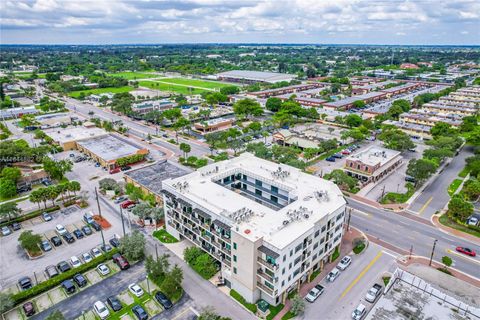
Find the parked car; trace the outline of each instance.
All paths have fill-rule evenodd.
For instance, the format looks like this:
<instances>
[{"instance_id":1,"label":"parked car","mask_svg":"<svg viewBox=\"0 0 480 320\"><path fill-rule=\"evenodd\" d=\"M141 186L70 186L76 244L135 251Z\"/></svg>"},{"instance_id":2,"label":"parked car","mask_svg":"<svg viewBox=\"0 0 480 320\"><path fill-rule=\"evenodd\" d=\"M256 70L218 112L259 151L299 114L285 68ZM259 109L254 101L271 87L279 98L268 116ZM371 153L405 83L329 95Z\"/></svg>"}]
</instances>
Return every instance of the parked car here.
<instances>
[{"instance_id":1,"label":"parked car","mask_svg":"<svg viewBox=\"0 0 480 320\"><path fill-rule=\"evenodd\" d=\"M102 255L101 251L97 248L96 247L92 249L91 252L92 256L95 258L96 258Z\"/></svg>"},{"instance_id":2,"label":"parked car","mask_svg":"<svg viewBox=\"0 0 480 320\"><path fill-rule=\"evenodd\" d=\"M328 162L335 162L335 157L331 156L329 158L328 156L325 160Z\"/></svg>"},{"instance_id":3,"label":"parked car","mask_svg":"<svg viewBox=\"0 0 480 320\"><path fill-rule=\"evenodd\" d=\"M55 230L61 235L63 235L68 232L63 225L59 224L57 226L56 224Z\"/></svg>"},{"instance_id":4,"label":"parked car","mask_svg":"<svg viewBox=\"0 0 480 320\"><path fill-rule=\"evenodd\" d=\"M26 316L29 317L35 314L36 312L34 305L32 302L27 302L23 304L22 308Z\"/></svg>"},{"instance_id":5,"label":"parked car","mask_svg":"<svg viewBox=\"0 0 480 320\"><path fill-rule=\"evenodd\" d=\"M366 295L365 298L366 301L373 303L377 298L380 294L382 289L382 285L375 283L369 290Z\"/></svg>"},{"instance_id":6,"label":"parked car","mask_svg":"<svg viewBox=\"0 0 480 320\"><path fill-rule=\"evenodd\" d=\"M62 235L62 236L67 243L71 243L75 242L75 238L68 232L67 232Z\"/></svg>"},{"instance_id":7,"label":"parked car","mask_svg":"<svg viewBox=\"0 0 480 320\"><path fill-rule=\"evenodd\" d=\"M122 305L119 299L115 296L110 296L112 297L107 298L107 304L111 307L114 312L118 311L122 309Z\"/></svg>"},{"instance_id":8,"label":"parked car","mask_svg":"<svg viewBox=\"0 0 480 320\"><path fill-rule=\"evenodd\" d=\"M42 212L42 217L45 222L47 222L52 220L52 216L49 213L45 212L43 214Z\"/></svg>"},{"instance_id":9,"label":"parked car","mask_svg":"<svg viewBox=\"0 0 480 320\"><path fill-rule=\"evenodd\" d=\"M49 278L52 278L59 275L59 273L57 269L54 265L51 265L46 267L45 271Z\"/></svg>"},{"instance_id":10,"label":"parked car","mask_svg":"<svg viewBox=\"0 0 480 320\"><path fill-rule=\"evenodd\" d=\"M116 248L120 246L120 242L118 238L114 237L110 239L109 242L112 246Z\"/></svg>"},{"instance_id":11,"label":"parked car","mask_svg":"<svg viewBox=\"0 0 480 320\"><path fill-rule=\"evenodd\" d=\"M108 275L110 273L110 269L104 264L101 264L97 266L97 270L99 271L101 275Z\"/></svg>"},{"instance_id":12,"label":"parked car","mask_svg":"<svg viewBox=\"0 0 480 320\"><path fill-rule=\"evenodd\" d=\"M115 204L118 204L127 200L129 198L125 196L121 196L117 198L114 201Z\"/></svg>"},{"instance_id":13,"label":"parked car","mask_svg":"<svg viewBox=\"0 0 480 320\"><path fill-rule=\"evenodd\" d=\"M351 153L351 151L347 149L344 149L341 153L344 155L350 155Z\"/></svg>"},{"instance_id":14,"label":"parked car","mask_svg":"<svg viewBox=\"0 0 480 320\"><path fill-rule=\"evenodd\" d=\"M406 176L405 179L405 181L413 183L417 182L416 181L416 179L410 176Z\"/></svg>"},{"instance_id":15,"label":"parked car","mask_svg":"<svg viewBox=\"0 0 480 320\"><path fill-rule=\"evenodd\" d=\"M458 246L460 247L456 247L456 251L464 254L470 256L474 257L476 256L476 252L472 249L466 247L462 247Z\"/></svg>"},{"instance_id":16,"label":"parked car","mask_svg":"<svg viewBox=\"0 0 480 320\"><path fill-rule=\"evenodd\" d=\"M92 212L88 212L84 214L83 219L87 224L90 224L94 222L93 215L93 213Z\"/></svg>"},{"instance_id":17,"label":"parked car","mask_svg":"<svg viewBox=\"0 0 480 320\"><path fill-rule=\"evenodd\" d=\"M126 171L131 169L132 167L127 165L126 166L122 166L121 169L121 171Z\"/></svg>"},{"instance_id":18,"label":"parked car","mask_svg":"<svg viewBox=\"0 0 480 320\"><path fill-rule=\"evenodd\" d=\"M323 293L325 289L322 285L318 284L314 286L316 287L315 288L320 291L320 294L324 294Z\"/></svg>"},{"instance_id":19,"label":"parked car","mask_svg":"<svg viewBox=\"0 0 480 320\"><path fill-rule=\"evenodd\" d=\"M75 293L76 289L76 288L72 280L68 279L66 280L64 280L61 285L63 289L68 293L66 294L71 294Z\"/></svg>"},{"instance_id":20,"label":"parked car","mask_svg":"<svg viewBox=\"0 0 480 320\"><path fill-rule=\"evenodd\" d=\"M478 224L479 221L478 218L471 216L473 217L471 217L467 220L467 224L473 226L479 225Z\"/></svg>"},{"instance_id":21,"label":"parked car","mask_svg":"<svg viewBox=\"0 0 480 320\"><path fill-rule=\"evenodd\" d=\"M87 252L82 254L82 258L85 264L86 263L87 263L93 260L92 255L91 257L90 253Z\"/></svg>"},{"instance_id":22,"label":"parked car","mask_svg":"<svg viewBox=\"0 0 480 320\"><path fill-rule=\"evenodd\" d=\"M110 245L106 244L105 245L101 245L100 248L102 251L106 253L112 251L113 249Z\"/></svg>"},{"instance_id":23,"label":"parked car","mask_svg":"<svg viewBox=\"0 0 480 320\"><path fill-rule=\"evenodd\" d=\"M17 231L21 229L21 224L17 222L13 222L11 226L11 227L13 231Z\"/></svg>"},{"instance_id":24,"label":"parked car","mask_svg":"<svg viewBox=\"0 0 480 320\"><path fill-rule=\"evenodd\" d=\"M18 280L18 284L22 290L26 290L31 288L33 286L30 278L26 276L24 277L23 277Z\"/></svg>"},{"instance_id":25,"label":"parked car","mask_svg":"<svg viewBox=\"0 0 480 320\"><path fill-rule=\"evenodd\" d=\"M59 270L63 273L68 271L72 268L71 267L68 262L65 261L61 261L61 262L57 264L57 266L58 270Z\"/></svg>"},{"instance_id":26,"label":"parked car","mask_svg":"<svg viewBox=\"0 0 480 320\"><path fill-rule=\"evenodd\" d=\"M88 226L83 226L85 227L81 227L83 228L81 229L83 233L87 236L92 234L92 231L90 227Z\"/></svg>"},{"instance_id":27,"label":"parked car","mask_svg":"<svg viewBox=\"0 0 480 320\"><path fill-rule=\"evenodd\" d=\"M1 229L2 234L3 236L7 236L11 234L12 232L9 227L5 226L4 225Z\"/></svg>"},{"instance_id":28,"label":"parked car","mask_svg":"<svg viewBox=\"0 0 480 320\"><path fill-rule=\"evenodd\" d=\"M55 236L53 236L50 240L56 248L57 247L61 245L62 245L63 242L62 241L60 238L61 237Z\"/></svg>"},{"instance_id":29,"label":"parked car","mask_svg":"<svg viewBox=\"0 0 480 320\"><path fill-rule=\"evenodd\" d=\"M73 232L73 233L77 239L80 239L84 237L84 236L83 232L79 229L75 229Z\"/></svg>"},{"instance_id":30,"label":"parked car","mask_svg":"<svg viewBox=\"0 0 480 320\"><path fill-rule=\"evenodd\" d=\"M96 221L92 221L94 222L90 223L91 227L95 230L98 231L102 230L101 229L100 223L99 225Z\"/></svg>"},{"instance_id":31,"label":"parked car","mask_svg":"<svg viewBox=\"0 0 480 320\"><path fill-rule=\"evenodd\" d=\"M315 287L310 290L305 298L308 302L313 303L321 294L321 292Z\"/></svg>"},{"instance_id":32,"label":"parked car","mask_svg":"<svg viewBox=\"0 0 480 320\"><path fill-rule=\"evenodd\" d=\"M327 275L327 281L333 282L340 274L340 273L339 269L335 268Z\"/></svg>"},{"instance_id":33,"label":"parked car","mask_svg":"<svg viewBox=\"0 0 480 320\"><path fill-rule=\"evenodd\" d=\"M107 318L109 315L109 311L105 304L101 301L96 301L94 304L94 310L95 312L102 320Z\"/></svg>"},{"instance_id":34,"label":"parked car","mask_svg":"<svg viewBox=\"0 0 480 320\"><path fill-rule=\"evenodd\" d=\"M122 201L121 206L124 210L125 209L130 206L135 204L135 201L129 200L127 200L123 202Z\"/></svg>"},{"instance_id":35,"label":"parked car","mask_svg":"<svg viewBox=\"0 0 480 320\"><path fill-rule=\"evenodd\" d=\"M363 318L363 317L366 313L366 308L363 304L359 304L356 309L352 312L352 319L357 320L359 320Z\"/></svg>"},{"instance_id":36,"label":"parked car","mask_svg":"<svg viewBox=\"0 0 480 320\"><path fill-rule=\"evenodd\" d=\"M146 311L139 305L135 305L132 309L132 311L135 315L138 320L146 320L148 319L148 315Z\"/></svg>"},{"instance_id":37,"label":"parked car","mask_svg":"<svg viewBox=\"0 0 480 320\"><path fill-rule=\"evenodd\" d=\"M333 157L337 159L339 159L343 158L343 155L339 153L337 153L332 156Z\"/></svg>"},{"instance_id":38,"label":"parked car","mask_svg":"<svg viewBox=\"0 0 480 320\"><path fill-rule=\"evenodd\" d=\"M77 275L76 273L73 277L74 282L80 287L85 287L83 286L87 285L87 281L83 275L79 273Z\"/></svg>"},{"instance_id":39,"label":"parked car","mask_svg":"<svg viewBox=\"0 0 480 320\"><path fill-rule=\"evenodd\" d=\"M121 171L120 168L116 167L118 168L111 169L109 172L111 174L119 173Z\"/></svg>"},{"instance_id":40,"label":"parked car","mask_svg":"<svg viewBox=\"0 0 480 320\"><path fill-rule=\"evenodd\" d=\"M77 268L77 267L81 266L82 263L81 262L79 258L75 256L73 256L70 258L70 262L73 268Z\"/></svg>"},{"instance_id":41,"label":"parked car","mask_svg":"<svg viewBox=\"0 0 480 320\"><path fill-rule=\"evenodd\" d=\"M42 240L40 244L41 249L45 252L47 252L52 250L52 246L50 244L48 240Z\"/></svg>"},{"instance_id":42,"label":"parked car","mask_svg":"<svg viewBox=\"0 0 480 320\"><path fill-rule=\"evenodd\" d=\"M341 259L341 261L337 264L337 268L342 271L346 270L346 268L350 265L352 260L350 256L346 256Z\"/></svg>"},{"instance_id":43,"label":"parked car","mask_svg":"<svg viewBox=\"0 0 480 320\"><path fill-rule=\"evenodd\" d=\"M173 305L171 301L166 295L159 291L155 293L155 299L161 304L164 309L170 309Z\"/></svg>"},{"instance_id":44,"label":"parked car","mask_svg":"<svg viewBox=\"0 0 480 320\"><path fill-rule=\"evenodd\" d=\"M135 283L133 283L128 286L129 291L137 297L141 297L144 293L143 289L137 284Z\"/></svg>"},{"instance_id":45,"label":"parked car","mask_svg":"<svg viewBox=\"0 0 480 320\"><path fill-rule=\"evenodd\" d=\"M112 258L113 260L121 270L125 270L129 268L130 266L128 261L125 257L118 253L117 253L112 256Z\"/></svg>"}]
</instances>

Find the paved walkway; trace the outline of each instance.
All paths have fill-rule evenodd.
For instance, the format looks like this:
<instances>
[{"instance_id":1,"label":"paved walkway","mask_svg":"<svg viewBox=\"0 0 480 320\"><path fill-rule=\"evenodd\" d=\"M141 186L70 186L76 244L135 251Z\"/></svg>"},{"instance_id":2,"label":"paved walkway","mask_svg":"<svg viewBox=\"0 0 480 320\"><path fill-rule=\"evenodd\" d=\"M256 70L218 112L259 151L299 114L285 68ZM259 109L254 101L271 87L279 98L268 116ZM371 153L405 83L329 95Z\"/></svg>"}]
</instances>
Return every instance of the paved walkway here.
<instances>
[{"instance_id":1,"label":"paved walkway","mask_svg":"<svg viewBox=\"0 0 480 320\"><path fill-rule=\"evenodd\" d=\"M346 231L342 239L340 253L339 257L342 257L351 253L353 248L353 239L364 237L362 233L356 229L351 226L349 231ZM311 289L322 279L338 264L339 259L324 265L322 272L318 275L316 277L313 281L304 283L300 289L299 294L302 298L306 296ZM279 320L290 310L291 306L291 302L287 298L284 308L277 314L273 320Z\"/></svg>"}]
</instances>

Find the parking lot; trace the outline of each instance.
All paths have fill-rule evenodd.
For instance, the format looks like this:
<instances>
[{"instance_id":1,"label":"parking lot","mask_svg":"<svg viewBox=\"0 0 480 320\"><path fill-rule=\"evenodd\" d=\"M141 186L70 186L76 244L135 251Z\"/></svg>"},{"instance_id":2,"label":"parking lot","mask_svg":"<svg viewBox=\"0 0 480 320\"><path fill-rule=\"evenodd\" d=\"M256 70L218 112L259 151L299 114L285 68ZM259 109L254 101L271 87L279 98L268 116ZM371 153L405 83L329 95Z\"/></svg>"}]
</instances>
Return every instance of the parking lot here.
<instances>
[{"instance_id":1,"label":"parking lot","mask_svg":"<svg viewBox=\"0 0 480 320\"><path fill-rule=\"evenodd\" d=\"M369 247L359 255L351 254L352 259L352 263L346 270L342 272L334 282L327 282L325 278L319 282L325 289L324 293L320 296L312 303L306 302L304 319L319 319L319 315L326 320L351 319L351 312L361 303L367 307L367 312L372 308L373 304L366 301L364 298L367 292L375 282L383 285L382 276L387 272L392 272L395 268L395 259L391 254L384 251L377 245L370 243Z\"/></svg>"}]
</instances>

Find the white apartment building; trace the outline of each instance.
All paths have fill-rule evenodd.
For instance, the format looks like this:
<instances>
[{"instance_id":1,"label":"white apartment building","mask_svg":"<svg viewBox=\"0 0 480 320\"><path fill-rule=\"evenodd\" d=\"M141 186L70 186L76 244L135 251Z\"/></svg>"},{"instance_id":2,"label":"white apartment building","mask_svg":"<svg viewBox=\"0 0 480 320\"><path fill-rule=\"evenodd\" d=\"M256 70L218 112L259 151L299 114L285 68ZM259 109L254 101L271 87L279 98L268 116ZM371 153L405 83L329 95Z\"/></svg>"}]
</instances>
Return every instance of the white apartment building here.
<instances>
[{"instance_id":1,"label":"white apartment building","mask_svg":"<svg viewBox=\"0 0 480 320\"><path fill-rule=\"evenodd\" d=\"M340 244L343 233L344 216L346 202L340 190L334 183L302 172L298 169L258 158L248 152L238 157L209 165L189 174L176 178L164 180L162 186L164 199L166 227L168 232L179 238L186 238L210 254L221 264L221 271L227 285L238 292L249 302L254 303L260 298L274 305L284 302L289 291L297 288L318 268L322 269L334 251Z\"/></svg>"}]
</instances>

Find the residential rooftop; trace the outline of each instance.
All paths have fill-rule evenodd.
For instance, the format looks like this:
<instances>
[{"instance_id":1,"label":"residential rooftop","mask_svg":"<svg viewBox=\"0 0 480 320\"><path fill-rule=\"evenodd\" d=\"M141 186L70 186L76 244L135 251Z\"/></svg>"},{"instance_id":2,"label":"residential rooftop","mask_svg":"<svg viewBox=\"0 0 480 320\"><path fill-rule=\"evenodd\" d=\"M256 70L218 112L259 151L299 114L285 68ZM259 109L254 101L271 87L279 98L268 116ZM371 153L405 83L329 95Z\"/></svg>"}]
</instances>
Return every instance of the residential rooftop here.
<instances>
[{"instance_id":1,"label":"residential rooftop","mask_svg":"<svg viewBox=\"0 0 480 320\"><path fill-rule=\"evenodd\" d=\"M283 164L279 164L256 157L249 153L244 153L238 157L209 165L189 174L178 178L165 180L162 187L168 192L172 192L194 203L204 211L213 213L217 219L230 226L234 226L236 230L252 241L262 238L270 244L277 248L282 249L314 226L316 222L345 205L345 200L339 188L332 182L304 173L300 170ZM233 175L245 175L250 178L278 188L279 196L287 202L285 206L277 208L257 202L254 197L242 194L240 189L233 190L221 183Z\"/></svg>"}]
</instances>

